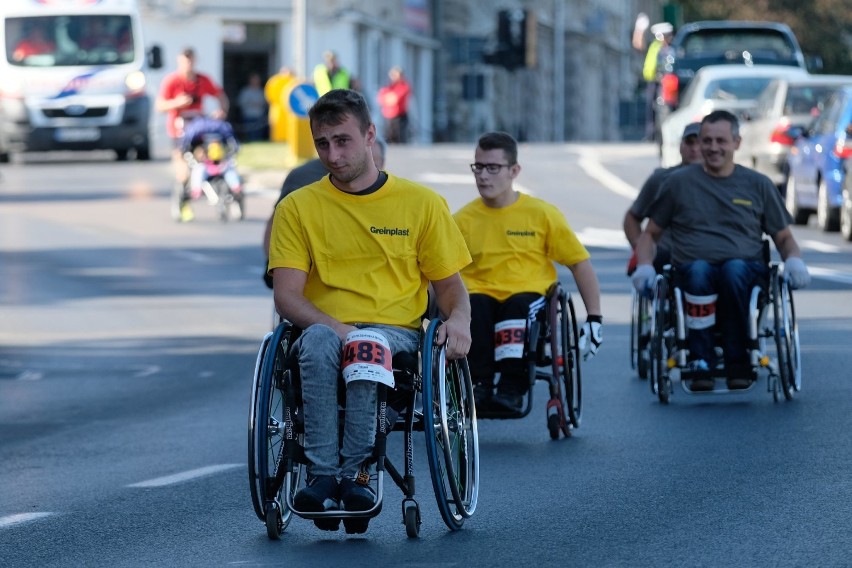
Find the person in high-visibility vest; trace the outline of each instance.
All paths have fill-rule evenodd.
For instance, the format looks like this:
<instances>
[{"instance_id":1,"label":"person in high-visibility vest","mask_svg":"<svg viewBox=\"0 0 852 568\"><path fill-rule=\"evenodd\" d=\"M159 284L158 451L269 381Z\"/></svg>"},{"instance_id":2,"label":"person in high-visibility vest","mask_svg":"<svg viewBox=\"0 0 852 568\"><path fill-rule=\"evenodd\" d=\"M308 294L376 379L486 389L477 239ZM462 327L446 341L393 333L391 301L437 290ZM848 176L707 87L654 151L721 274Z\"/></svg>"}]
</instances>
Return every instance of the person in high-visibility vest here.
<instances>
[{"instance_id":1,"label":"person in high-visibility vest","mask_svg":"<svg viewBox=\"0 0 852 568\"><path fill-rule=\"evenodd\" d=\"M318 64L314 69L313 75L314 83L319 95L321 96L333 89L348 89L352 88L352 80L348 71L339 64L336 54L331 51L326 51L323 55L324 59L324 63Z\"/></svg>"},{"instance_id":2,"label":"person in high-visibility vest","mask_svg":"<svg viewBox=\"0 0 852 568\"><path fill-rule=\"evenodd\" d=\"M662 22L653 25L650 29L655 38L649 46L645 58L643 68L643 79L646 85L646 114L645 139L653 141L655 134L655 106L658 93L661 57L665 55L673 37L673 25L667 22Z\"/></svg>"}]
</instances>

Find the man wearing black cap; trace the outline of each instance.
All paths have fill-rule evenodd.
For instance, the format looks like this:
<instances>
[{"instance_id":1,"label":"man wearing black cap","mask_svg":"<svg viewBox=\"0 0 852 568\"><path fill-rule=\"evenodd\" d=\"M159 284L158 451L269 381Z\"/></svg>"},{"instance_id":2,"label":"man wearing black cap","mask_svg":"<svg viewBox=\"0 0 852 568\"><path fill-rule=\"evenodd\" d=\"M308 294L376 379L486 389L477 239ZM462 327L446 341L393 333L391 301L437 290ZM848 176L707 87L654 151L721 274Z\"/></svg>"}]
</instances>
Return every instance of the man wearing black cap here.
<instances>
[{"instance_id":1,"label":"man wearing black cap","mask_svg":"<svg viewBox=\"0 0 852 568\"><path fill-rule=\"evenodd\" d=\"M627 274L631 275L636 265L635 247L642 230L642 222L650 216L650 206L658 194L659 189L672 172L686 165L700 162L702 158L699 138L700 122L694 122L687 125L683 132L679 150L682 160L680 164L669 168L657 168L644 183L636 199L624 216L623 229L633 252L628 265ZM670 259L668 238L664 237L657 247L654 265L658 272Z\"/></svg>"}]
</instances>

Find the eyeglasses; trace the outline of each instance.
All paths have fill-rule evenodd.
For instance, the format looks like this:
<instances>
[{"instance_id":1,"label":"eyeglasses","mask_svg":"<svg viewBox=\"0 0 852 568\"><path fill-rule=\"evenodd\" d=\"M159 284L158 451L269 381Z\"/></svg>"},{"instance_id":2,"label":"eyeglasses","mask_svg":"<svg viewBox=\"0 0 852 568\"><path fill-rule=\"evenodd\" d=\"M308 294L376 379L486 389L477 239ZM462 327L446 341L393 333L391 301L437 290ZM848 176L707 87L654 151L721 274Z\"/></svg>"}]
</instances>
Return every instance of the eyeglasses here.
<instances>
[{"instance_id":1,"label":"eyeglasses","mask_svg":"<svg viewBox=\"0 0 852 568\"><path fill-rule=\"evenodd\" d=\"M508 168L512 167L512 164L480 163L471 163L470 166L471 171L476 174L480 174L484 170L491 174L496 174L500 172L502 168Z\"/></svg>"}]
</instances>

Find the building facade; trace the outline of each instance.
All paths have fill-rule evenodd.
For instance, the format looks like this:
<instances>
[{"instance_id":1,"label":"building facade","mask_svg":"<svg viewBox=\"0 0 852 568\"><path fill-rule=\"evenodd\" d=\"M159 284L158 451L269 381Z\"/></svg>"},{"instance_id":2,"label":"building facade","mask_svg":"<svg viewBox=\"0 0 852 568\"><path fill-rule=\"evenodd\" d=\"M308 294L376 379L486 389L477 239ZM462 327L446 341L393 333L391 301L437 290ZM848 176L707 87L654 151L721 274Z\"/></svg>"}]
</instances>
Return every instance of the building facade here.
<instances>
[{"instance_id":1,"label":"building facade","mask_svg":"<svg viewBox=\"0 0 852 568\"><path fill-rule=\"evenodd\" d=\"M150 90L154 92L165 73L174 68L175 55L184 47L193 46L198 54L197 68L220 81L233 101L253 71L267 78L285 66L309 80L313 67L321 62L324 50L336 51L341 64L351 72L380 122L376 98L391 66L401 65L415 90L411 114L415 142L472 141L484 130L503 129L526 141L617 140L625 138L625 103L634 100L642 56L631 47L630 39L636 15L642 10L654 17L663 11L659 0L507 0L498 7L489 0L374 0L366 3L347 0L139 0L148 45L161 45L166 67L150 75ZM513 70L483 62L483 52L493 51L498 33L498 10L521 10L533 20L530 65ZM155 134L164 136L161 115L155 122Z\"/></svg>"}]
</instances>

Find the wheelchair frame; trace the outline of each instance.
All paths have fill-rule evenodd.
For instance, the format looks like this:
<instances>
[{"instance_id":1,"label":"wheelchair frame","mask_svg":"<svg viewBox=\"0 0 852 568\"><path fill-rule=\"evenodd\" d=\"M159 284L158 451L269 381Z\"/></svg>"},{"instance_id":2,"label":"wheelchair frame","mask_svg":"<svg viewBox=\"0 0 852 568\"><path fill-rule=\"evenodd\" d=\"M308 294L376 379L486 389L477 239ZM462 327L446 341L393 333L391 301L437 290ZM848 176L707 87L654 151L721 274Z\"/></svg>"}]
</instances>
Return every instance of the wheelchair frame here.
<instances>
[{"instance_id":1,"label":"wheelchair frame","mask_svg":"<svg viewBox=\"0 0 852 568\"><path fill-rule=\"evenodd\" d=\"M529 324L525 334L524 357L527 367L530 386L522 410L515 412L494 408L480 409L479 418L513 419L527 417L533 406L533 390L536 380L548 381L550 397L546 405L547 427L552 439L558 439L560 432L566 437L571 437L571 427L580 427L582 408L582 390L577 320L571 295L557 281L545 292L546 307L538 311Z\"/></svg>"},{"instance_id":2,"label":"wheelchair frame","mask_svg":"<svg viewBox=\"0 0 852 568\"><path fill-rule=\"evenodd\" d=\"M278 539L294 515L308 519L370 517L378 516L383 504L383 479L386 471L403 493L402 514L407 536L418 537L421 522L419 505L415 499L415 480L413 472L413 431L424 431L426 438L427 457L435 496L442 519L451 530L458 530L475 511L478 499L479 475L478 435L472 383L466 359L450 361L446 359L445 346L435 343L440 320L433 319L421 329L417 363L414 368L393 363L397 385L410 385L410 390L396 389L391 391L396 397L394 401L404 403L394 424L387 423L388 388L378 384L377 434L371 463L375 463L376 473L370 477L376 493L376 505L368 511L345 511L305 512L294 509L293 497L305 480L304 430L298 419L301 412L297 381L287 359L294 337L295 328L285 320L264 337L256 361L249 418L248 443L249 483L254 510L259 519L265 523L269 538ZM386 455L386 440L389 425L391 431L402 431L404 435L404 468L401 474Z\"/></svg>"},{"instance_id":3,"label":"wheelchair frame","mask_svg":"<svg viewBox=\"0 0 852 568\"><path fill-rule=\"evenodd\" d=\"M789 283L782 274L778 263L772 262L769 266L768 283L753 286L750 294L748 348L750 364L757 378L761 370L767 375L767 391L771 392L775 401L780 400L782 392L785 400L791 400L796 392L801 389L801 363L799 338L792 291ZM652 306L651 341L650 389L662 403L668 403L672 392L672 373L676 370L678 380L687 363L688 354L687 331L683 296L679 287L672 286L672 267L668 264L662 274L655 277L651 298ZM742 393L751 390L757 381L745 389L732 390L725 388L716 388L711 391L694 391L681 379L682 390L692 395ZM714 379L724 378L724 368L710 370Z\"/></svg>"}]
</instances>

